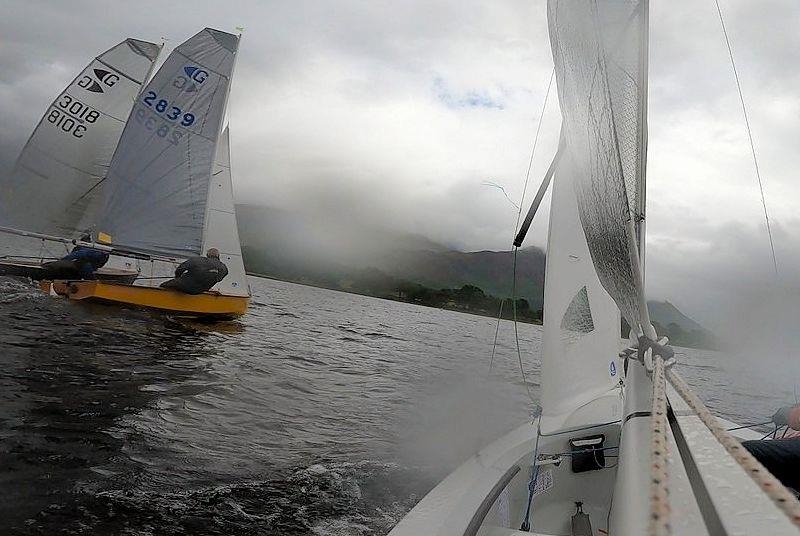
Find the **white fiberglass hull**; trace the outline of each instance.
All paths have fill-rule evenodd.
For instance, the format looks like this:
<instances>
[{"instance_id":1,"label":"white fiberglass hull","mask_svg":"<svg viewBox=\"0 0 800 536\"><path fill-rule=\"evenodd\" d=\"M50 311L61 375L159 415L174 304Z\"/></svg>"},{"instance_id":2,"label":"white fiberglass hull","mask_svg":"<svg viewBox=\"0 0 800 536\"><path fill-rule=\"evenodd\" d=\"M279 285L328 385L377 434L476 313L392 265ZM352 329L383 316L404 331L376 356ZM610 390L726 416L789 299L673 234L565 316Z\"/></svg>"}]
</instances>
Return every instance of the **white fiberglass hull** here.
<instances>
[{"instance_id":1,"label":"white fiberglass hull","mask_svg":"<svg viewBox=\"0 0 800 536\"><path fill-rule=\"evenodd\" d=\"M649 415L635 415L609 423L570 425L580 421L580 413L597 412L598 406L609 406L619 394L610 393L572 414L563 431L540 436L536 447L541 422L538 418L519 427L482 450L459 467L422 499L391 532L390 536L477 536L572 535L571 518L576 512L576 502L580 501L591 522L593 534L647 535L647 517L649 513L649 488L641 483L648 478L649 444L641 440L649 430ZM673 535L717 534L721 525L724 534L796 534L797 530L721 447L694 415L690 413L677 395L671 391L672 419L669 436L670 450L669 476ZM641 474L628 470L612 456L606 457L603 469L573 473L569 456L563 456L559 465L539 465L536 490L532 505L529 531L519 530L525 519L534 450L540 455L569 452L569 439L604 434L606 448L619 446L619 457L629 456L627 468L637 467ZM748 429L740 429L734 433L739 440L760 439L762 435ZM724 427L735 428L734 423L720 419Z\"/></svg>"}]
</instances>

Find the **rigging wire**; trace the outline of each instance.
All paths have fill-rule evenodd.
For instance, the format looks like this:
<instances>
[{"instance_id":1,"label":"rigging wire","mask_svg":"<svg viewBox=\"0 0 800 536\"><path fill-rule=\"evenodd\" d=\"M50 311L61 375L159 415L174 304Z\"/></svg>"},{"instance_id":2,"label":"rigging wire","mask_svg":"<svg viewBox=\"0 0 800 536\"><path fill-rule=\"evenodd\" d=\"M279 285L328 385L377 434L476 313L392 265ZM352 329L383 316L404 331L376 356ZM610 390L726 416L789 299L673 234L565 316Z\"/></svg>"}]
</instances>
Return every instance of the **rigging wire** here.
<instances>
[{"instance_id":1,"label":"rigging wire","mask_svg":"<svg viewBox=\"0 0 800 536\"><path fill-rule=\"evenodd\" d=\"M551 72L543 104L539 118L537 127L534 138L525 180L523 187L522 195L519 204L517 217L514 230L514 236L517 233L521 216L522 208L524 206L524 202L536 149L538 142L544 115L550 95L555 73L555 65Z\"/></svg>"},{"instance_id":2,"label":"rigging wire","mask_svg":"<svg viewBox=\"0 0 800 536\"><path fill-rule=\"evenodd\" d=\"M749 142L762 203L773 263L776 281L778 277L778 268L776 254L768 211L767 207L762 179L754 145L753 137L750 125L740 80L734 59L732 48L724 20L722 11L718 0L714 0L719 17L731 64L736 84Z\"/></svg>"},{"instance_id":3,"label":"rigging wire","mask_svg":"<svg viewBox=\"0 0 800 536\"><path fill-rule=\"evenodd\" d=\"M774 423L771 419L765 422L748 424L731 428L726 429L727 432L733 431L760 426L768 425Z\"/></svg>"},{"instance_id":4,"label":"rigging wire","mask_svg":"<svg viewBox=\"0 0 800 536\"><path fill-rule=\"evenodd\" d=\"M540 113L537 127L533 142L521 198L514 229L514 237L516 236L524 204L525 196L529 182L531 169L539 139L544 116L551 91L555 73L555 65L551 72L542 108ZM522 379L525 385L528 396L531 402L535 403L528 384L524 370L519 340L516 301L516 291L517 253L519 248L513 245L512 288L511 296L513 324L516 349Z\"/></svg>"},{"instance_id":5,"label":"rigging wire","mask_svg":"<svg viewBox=\"0 0 800 536\"><path fill-rule=\"evenodd\" d=\"M521 376L526 389L527 394L532 403L536 403L531 393L524 369L519 340L516 301L516 278L517 256L518 247L514 246L513 257L512 282L512 301L513 323L516 348L520 371Z\"/></svg>"},{"instance_id":6,"label":"rigging wire","mask_svg":"<svg viewBox=\"0 0 800 536\"><path fill-rule=\"evenodd\" d=\"M503 306L505 299L501 298L495 333L494 336L490 361L489 372L491 374L493 367L494 358L496 353L497 341L498 337L501 318L502 316Z\"/></svg>"},{"instance_id":7,"label":"rigging wire","mask_svg":"<svg viewBox=\"0 0 800 536\"><path fill-rule=\"evenodd\" d=\"M732 47L725 23L719 0L714 0L721 26L734 76L747 133L762 204L768 237L773 263L776 286L779 282L779 273L775 248L764 190L763 183L758 162L751 128L738 72L735 62ZM793 386L793 391L796 405L798 402L797 378L795 378Z\"/></svg>"},{"instance_id":8,"label":"rigging wire","mask_svg":"<svg viewBox=\"0 0 800 536\"><path fill-rule=\"evenodd\" d=\"M522 193L516 219L514 230L514 236L516 236L520 220L531 172L536 149L538 142L544 117L552 87L555 73L555 65L551 72L534 137ZM517 257L517 247L514 245L513 254L512 277L512 294L511 298L512 306L514 331L516 348L520 371L529 399L535 404L524 370L520 347L517 322L516 299L516 279ZM496 330L494 340L492 347L489 371L491 372L497 345L497 337L501 320L503 303L505 301L501 299L500 309L497 320Z\"/></svg>"},{"instance_id":9,"label":"rigging wire","mask_svg":"<svg viewBox=\"0 0 800 536\"><path fill-rule=\"evenodd\" d=\"M514 224L514 235L516 236L525 200L525 193L527 192L533 166L533 158L536 154L536 149L544 120L544 114L547 109L547 103L550 99L550 93L553 87L556 71L553 65L542 105L542 110L539 116L539 120L536 126L536 132L533 137L533 145L531 149L531 155L528 161L528 168L525 174L525 182L522 188L522 196L517 207L517 220ZM514 245L514 255L511 280L511 304L513 313L514 331L514 338L517 350L517 358L522 379L531 402L535 402L525 375L525 370L522 365L522 352L519 346L519 332L517 326L517 308L516 299L517 277L517 249ZM503 304L504 300L500 300L500 310L497 316L497 326L495 327L494 340L492 344L492 356L489 362L489 372L491 373L494 362L494 358L497 347L497 335L500 330L500 321L503 314Z\"/></svg>"}]
</instances>

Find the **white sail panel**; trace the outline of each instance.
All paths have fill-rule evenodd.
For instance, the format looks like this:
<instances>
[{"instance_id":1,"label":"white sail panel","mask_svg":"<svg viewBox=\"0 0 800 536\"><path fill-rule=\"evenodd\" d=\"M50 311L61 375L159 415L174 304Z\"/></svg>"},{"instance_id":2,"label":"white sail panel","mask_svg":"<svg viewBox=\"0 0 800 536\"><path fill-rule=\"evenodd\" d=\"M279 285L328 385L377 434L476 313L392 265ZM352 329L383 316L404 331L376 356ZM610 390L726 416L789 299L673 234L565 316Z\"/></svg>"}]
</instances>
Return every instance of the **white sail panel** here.
<instances>
[{"instance_id":1,"label":"white sail panel","mask_svg":"<svg viewBox=\"0 0 800 536\"><path fill-rule=\"evenodd\" d=\"M134 39L127 39L95 58L59 95L48 108L20 154L11 174L0 178L0 225L47 234L71 237L93 225L102 183L134 101L160 52L160 45Z\"/></svg>"},{"instance_id":2,"label":"white sail panel","mask_svg":"<svg viewBox=\"0 0 800 536\"><path fill-rule=\"evenodd\" d=\"M208 198L208 205L204 237L203 252L213 247L220 251L220 260L228 267L228 276L213 288L226 295L248 296L249 292L239 238L233 195L230 150L229 128L227 126L222 134L218 145Z\"/></svg>"},{"instance_id":3,"label":"white sail panel","mask_svg":"<svg viewBox=\"0 0 800 536\"><path fill-rule=\"evenodd\" d=\"M106 201L98 229L112 237L113 243L141 251L150 251L184 257L201 253L210 180L228 95L229 86L239 39L234 35L206 28L176 48L170 55L137 100L109 169L105 193Z\"/></svg>"},{"instance_id":4,"label":"white sail panel","mask_svg":"<svg viewBox=\"0 0 800 536\"><path fill-rule=\"evenodd\" d=\"M542 429L545 433L559 429L572 412L614 388L619 379L616 362L620 344L620 317L618 308L601 284L594 269L582 228L574 191L575 168L569 160L561 158L554 176L545 274L541 394L542 418Z\"/></svg>"},{"instance_id":5,"label":"white sail panel","mask_svg":"<svg viewBox=\"0 0 800 536\"><path fill-rule=\"evenodd\" d=\"M646 315L640 308L641 282L632 263L636 241L628 230L628 222L641 216L639 194L643 190L646 130L644 106L646 102L645 42L646 0L603 0L595 2L549 0L548 19L566 146L563 158L574 166L574 182L579 214L588 247L600 280L631 326L638 326Z\"/></svg>"}]
</instances>

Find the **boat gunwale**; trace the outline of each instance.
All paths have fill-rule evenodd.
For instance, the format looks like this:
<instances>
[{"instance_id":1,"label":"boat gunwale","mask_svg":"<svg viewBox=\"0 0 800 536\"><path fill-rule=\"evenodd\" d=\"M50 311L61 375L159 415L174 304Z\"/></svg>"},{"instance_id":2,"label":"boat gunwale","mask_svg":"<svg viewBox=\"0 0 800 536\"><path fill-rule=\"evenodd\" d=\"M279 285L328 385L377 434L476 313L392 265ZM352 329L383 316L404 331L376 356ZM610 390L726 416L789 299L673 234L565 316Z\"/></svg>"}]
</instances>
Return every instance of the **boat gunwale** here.
<instances>
[{"instance_id":1,"label":"boat gunwale","mask_svg":"<svg viewBox=\"0 0 800 536\"><path fill-rule=\"evenodd\" d=\"M151 309L196 317L233 318L241 316L246 313L251 298L249 294L245 296L237 296L222 294L217 291L208 291L195 295L181 293L172 289L131 284L115 281L85 280L54 280L52 283L54 292L71 300L97 302L118 305L124 305ZM149 294L157 293L169 296L173 300L184 303L173 307L155 303L147 303L146 300L136 301L120 296L101 295L105 287L117 288L122 287L127 293L131 290L145 292ZM211 311L198 309L196 301L209 301L222 309ZM76 297L81 289L85 295ZM231 305L226 309L225 304ZM71 290L77 286L76 290Z\"/></svg>"}]
</instances>

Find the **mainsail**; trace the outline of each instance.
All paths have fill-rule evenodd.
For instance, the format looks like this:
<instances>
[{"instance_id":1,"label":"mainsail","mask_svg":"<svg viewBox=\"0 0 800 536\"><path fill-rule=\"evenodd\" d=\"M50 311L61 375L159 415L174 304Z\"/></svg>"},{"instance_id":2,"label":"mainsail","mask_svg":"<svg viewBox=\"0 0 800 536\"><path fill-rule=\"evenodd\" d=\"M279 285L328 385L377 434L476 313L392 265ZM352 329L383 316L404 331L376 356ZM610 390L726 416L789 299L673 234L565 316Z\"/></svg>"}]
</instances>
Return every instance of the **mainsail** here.
<instances>
[{"instance_id":1,"label":"mainsail","mask_svg":"<svg viewBox=\"0 0 800 536\"><path fill-rule=\"evenodd\" d=\"M161 48L155 44L135 39L128 39L96 57L56 98L43 116L18 158L11 174L0 178L0 226L66 237L72 237L93 225L103 180L134 101L151 70Z\"/></svg>"},{"instance_id":2,"label":"mainsail","mask_svg":"<svg viewBox=\"0 0 800 536\"><path fill-rule=\"evenodd\" d=\"M638 256L637 222L643 218L643 200L646 145L646 52L647 0L604 0L596 2L549 0L548 17L566 148L562 161L569 161L583 232L600 282L614 300L628 323L638 331L647 321Z\"/></svg>"},{"instance_id":3,"label":"mainsail","mask_svg":"<svg viewBox=\"0 0 800 536\"><path fill-rule=\"evenodd\" d=\"M98 230L110 236L114 244L140 251L160 253L180 257L200 254L204 246L219 247L204 238L204 231L211 232L206 224L212 171L222 128L239 38L232 34L206 28L176 48L169 56L137 100L110 166L104 191L106 199Z\"/></svg>"}]
</instances>

